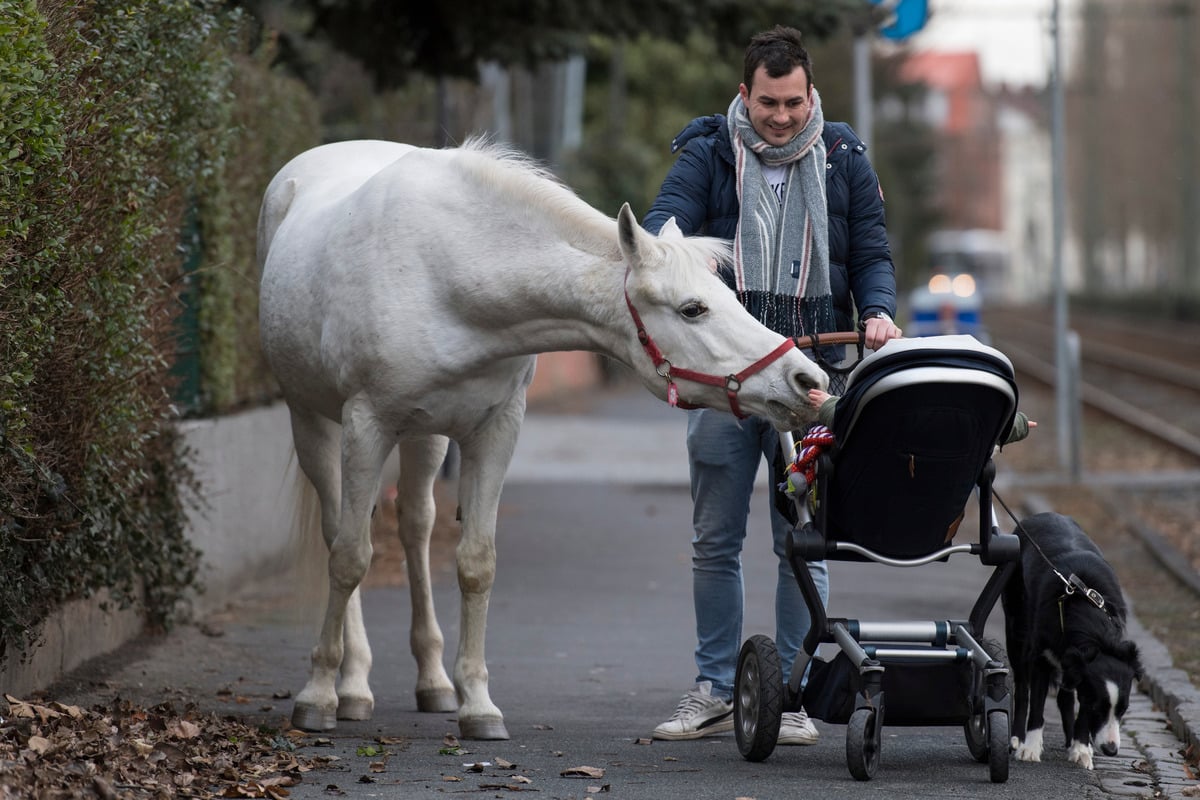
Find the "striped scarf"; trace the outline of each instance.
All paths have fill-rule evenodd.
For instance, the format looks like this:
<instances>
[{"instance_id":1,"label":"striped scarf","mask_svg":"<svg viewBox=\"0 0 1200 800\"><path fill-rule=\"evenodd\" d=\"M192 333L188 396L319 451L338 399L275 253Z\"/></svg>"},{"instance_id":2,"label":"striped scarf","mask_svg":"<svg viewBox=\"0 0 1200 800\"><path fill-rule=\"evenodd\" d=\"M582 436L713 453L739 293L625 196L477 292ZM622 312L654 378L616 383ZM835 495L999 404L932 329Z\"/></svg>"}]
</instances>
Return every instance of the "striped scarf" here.
<instances>
[{"instance_id":1,"label":"striped scarf","mask_svg":"<svg viewBox=\"0 0 1200 800\"><path fill-rule=\"evenodd\" d=\"M741 95L735 97L728 110L727 121L736 163L740 215L734 245L735 287L741 303L763 324L786 337L834 330L834 319L829 275L828 222L825 183L826 152L822 137L824 122L819 96L814 86L810 116L803 130L785 146L771 147L752 127ZM763 178L762 165L785 167L786 181L782 202Z\"/></svg>"}]
</instances>

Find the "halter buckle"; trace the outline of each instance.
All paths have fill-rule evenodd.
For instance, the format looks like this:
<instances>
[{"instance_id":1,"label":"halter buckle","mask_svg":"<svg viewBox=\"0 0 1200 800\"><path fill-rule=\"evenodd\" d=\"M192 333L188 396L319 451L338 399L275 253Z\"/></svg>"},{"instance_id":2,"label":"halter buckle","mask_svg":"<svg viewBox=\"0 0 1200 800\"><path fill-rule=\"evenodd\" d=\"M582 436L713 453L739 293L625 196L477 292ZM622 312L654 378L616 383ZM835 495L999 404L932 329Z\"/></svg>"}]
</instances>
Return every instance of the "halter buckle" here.
<instances>
[{"instance_id":1,"label":"halter buckle","mask_svg":"<svg viewBox=\"0 0 1200 800\"><path fill-rule=\"evenodd\" d=\"M658 375L670 382L671 380L671 373L672 365L670 361L664 358L655 368Z\"/></svg>"},{"instance_id":2,"label":"halter buckle","mask_svg":"<svg viewBox=\"0 0 1200 800\"><path fill-rule=\"evenodd\" d=\"M726 376L725 381L725 388L730 392L735 394L739 392L742 384L740 379L735 375L731 374Z\"/></svg>"}]
</instances>

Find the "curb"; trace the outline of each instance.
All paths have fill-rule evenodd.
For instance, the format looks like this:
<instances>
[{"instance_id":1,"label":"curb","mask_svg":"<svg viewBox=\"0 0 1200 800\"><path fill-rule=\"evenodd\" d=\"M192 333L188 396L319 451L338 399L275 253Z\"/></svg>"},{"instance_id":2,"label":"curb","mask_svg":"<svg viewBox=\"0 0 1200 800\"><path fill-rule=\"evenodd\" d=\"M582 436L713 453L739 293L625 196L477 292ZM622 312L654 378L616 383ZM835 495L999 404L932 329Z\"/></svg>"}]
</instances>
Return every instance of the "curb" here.
<instances>
[{"instance_id":1,"label":"curb","mask_svg":"<svg viewBox=\"0 0 1200 800\"><path fill-rule=\"evenodd\" d=\"M1130 609L1126 632L1138 647L1143 667L1140 688L1164 711L1177 738L1193 753L1200 753L1200 694L1185 671L1175 668L1169 652L1164 644L1155 637L1142 625L1130 600L1126 594ZM1022 504L1029 515L1054 509L1041 495L1028 494Z\"/></svg>"}]
</instances>

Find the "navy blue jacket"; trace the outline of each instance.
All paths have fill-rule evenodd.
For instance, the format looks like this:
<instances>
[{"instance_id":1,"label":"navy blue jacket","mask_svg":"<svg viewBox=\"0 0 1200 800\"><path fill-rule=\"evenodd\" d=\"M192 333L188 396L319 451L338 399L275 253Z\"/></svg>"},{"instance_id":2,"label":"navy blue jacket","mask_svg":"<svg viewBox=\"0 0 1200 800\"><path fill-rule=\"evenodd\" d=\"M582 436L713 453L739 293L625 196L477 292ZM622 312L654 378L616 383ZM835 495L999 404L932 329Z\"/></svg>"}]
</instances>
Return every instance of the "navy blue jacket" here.
<instances>
[{"instance_id":1,"label":"navy blue jacket","mask_svg":"<svg viewBox=\"0 0 1200 800\"><path fill-rule=\"evenodd\" d=\"M896 311L895 279L885 225L884 202L878 178L865 154L866 147L848 124L827 121L822 135L827 150L826 181L829 222L830 283L838 330L853 330L854 306L860 316L872 311L882 311L894 318ZM663 182L658 196L642 221L645 229L656 234L672 215L685 235L706 235L732 240L736 233L739 211L735 178L735 163L725 116L719 114L693 119L672 142L672 152L682 151Z\"/></svg>"}]
</instances>

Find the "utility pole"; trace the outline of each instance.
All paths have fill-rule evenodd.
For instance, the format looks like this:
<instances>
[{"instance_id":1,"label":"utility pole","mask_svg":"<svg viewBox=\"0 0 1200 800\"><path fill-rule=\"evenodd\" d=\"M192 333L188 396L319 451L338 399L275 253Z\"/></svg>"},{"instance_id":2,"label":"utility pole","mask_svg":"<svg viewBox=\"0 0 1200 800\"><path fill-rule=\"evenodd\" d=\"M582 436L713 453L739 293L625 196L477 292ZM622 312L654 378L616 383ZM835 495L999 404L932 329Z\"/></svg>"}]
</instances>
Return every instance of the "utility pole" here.
<instances>
[{"instance_id":1,"label":"utility pole","mask_svg":"<svg viewBox=\"0 0 1200 800\"><path fill-rule=\"evenodd\" d=\"M1053 273L1056 362L1056 424L1058 436L1060 467L1066 469L1072 480L1077 482L1081 477L1078 366L1079 349L1077 336L1068 333L1068 309L1063 260L1065 229L1065 156L1064 135L1065 113L1060 0L1054 0L1051 21L1053 46L1052 118L1051 157L1052 161Z\"/></svg>"},{"instance_id":2,"label":"utility pole","mask_svg":"<svg viewBox=\"0 0 1200 800\"><path fill-rule=\"evenodd\" d=\"M854 27L853 61L854 83L855 131L861 140L869 146L873 144L873 88L871 62L872 15L869 9L859 15L859 21Z\"/></svg>"},{"instance_id":3,"label":"utility pole","mask_svg":"<svg viewBox=\"0 0 1200 800\"><path fill-rule=\"evenodd\" d=\"M1199 288L1197 278L1199 273L1197 231L1194 223L1200 210L1200 189L1196 172L1196 110L1194 60L1194 46L1195 24L1193 0L1179 0L1176 9L1179 18L1177 26L1179 34L1178 56L1179 104L1179 170L1181 195L1179 229L1180 262L1178 291L1188 297L1194 297Z\"/></svg>"}]
</instances>

